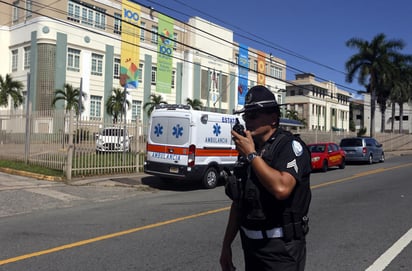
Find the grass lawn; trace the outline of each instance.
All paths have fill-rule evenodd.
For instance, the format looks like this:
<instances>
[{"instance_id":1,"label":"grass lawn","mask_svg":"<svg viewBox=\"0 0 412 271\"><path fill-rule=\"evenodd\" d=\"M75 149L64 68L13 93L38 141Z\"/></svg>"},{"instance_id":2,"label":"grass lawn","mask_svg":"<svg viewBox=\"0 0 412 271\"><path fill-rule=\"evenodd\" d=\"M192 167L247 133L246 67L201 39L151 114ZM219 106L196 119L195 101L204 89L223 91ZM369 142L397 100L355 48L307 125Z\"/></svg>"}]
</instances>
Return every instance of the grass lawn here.
<instances>
[{"instance_id":1,"label":"grass lawn","mask_svg":"<svg viewBox=\"0 0 412 271\"><path fill-rule=\"evenodd\" d=\"M59 170L52 169L40 166L34 165L26 164L23 162L18 161L0 160L0 167L29 172L39 174L50 176L63 177L63 172Z\"/></svg>"}]
</instances>

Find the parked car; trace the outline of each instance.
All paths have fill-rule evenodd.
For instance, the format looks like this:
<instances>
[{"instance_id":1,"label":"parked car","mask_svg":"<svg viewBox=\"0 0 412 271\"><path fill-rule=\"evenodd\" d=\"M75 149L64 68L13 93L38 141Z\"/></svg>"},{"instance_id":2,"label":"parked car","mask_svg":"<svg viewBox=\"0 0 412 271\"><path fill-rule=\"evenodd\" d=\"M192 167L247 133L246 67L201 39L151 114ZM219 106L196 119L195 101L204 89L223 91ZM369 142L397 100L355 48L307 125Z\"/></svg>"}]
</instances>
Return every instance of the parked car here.
<instances>
[{"instance_id":1,"label":"parked car","mask_svg":"<svg viewBox=\"0 0 412 271\"><path fill-rule=\"evenodd\" d=\"M126 132L123 128L117 127L107 127L102 130L101 133L96 134L96 153L107 152L124 152L122 151L130 152L130 142L131 138L126 129Z\"/></svg>"},{"instance_id":2,"label":"parked car","mask_svg":"<svg viewBox=\"0 0 412 271\"><path fill-rule=\"evenodd\" d=\"M374 162L384 162L385 156L382 144L378 142L375 138L369 137L353 137L349 138L343 138L340 143L340 147L346 152L346 161L355 162L365 162L371 164Z\"/></svg>"},{"instance_id":3,"label":"parked car","mask_svg":"<svg viewBox=\"0 0 412 271\"><path fill-rule=\"evenodd\" d=\"M337 166L341 169L345 168L346 155L344 151L335 143L331 142L320 143L308 144L308 147L311 152L311 156L312 168L314 170L320 170L325 172L331 167Z\"/></svg>"}]
</instances>

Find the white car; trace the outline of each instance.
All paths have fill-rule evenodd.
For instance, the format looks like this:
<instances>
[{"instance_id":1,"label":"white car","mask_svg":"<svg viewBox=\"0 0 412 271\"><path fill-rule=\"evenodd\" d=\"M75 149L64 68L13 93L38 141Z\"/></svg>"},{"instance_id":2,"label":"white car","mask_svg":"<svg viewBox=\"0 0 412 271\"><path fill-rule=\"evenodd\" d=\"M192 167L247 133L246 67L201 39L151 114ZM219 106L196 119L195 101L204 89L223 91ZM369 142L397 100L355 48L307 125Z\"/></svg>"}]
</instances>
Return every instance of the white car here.
<instances>
[{"instance_id":1,"label":"white car","mask_svg":"<svg viewBox=\"0 0 412 271\"><path fill-rule=\"evenodd\" d=\"M130 141L132 136L129 136L127 129L124 134L124 129L119 127L107 127L102 130L101 133L96 134L96 153L107 152L124 152L122 151L130 152Z\"/></svg>"}]
</instances>

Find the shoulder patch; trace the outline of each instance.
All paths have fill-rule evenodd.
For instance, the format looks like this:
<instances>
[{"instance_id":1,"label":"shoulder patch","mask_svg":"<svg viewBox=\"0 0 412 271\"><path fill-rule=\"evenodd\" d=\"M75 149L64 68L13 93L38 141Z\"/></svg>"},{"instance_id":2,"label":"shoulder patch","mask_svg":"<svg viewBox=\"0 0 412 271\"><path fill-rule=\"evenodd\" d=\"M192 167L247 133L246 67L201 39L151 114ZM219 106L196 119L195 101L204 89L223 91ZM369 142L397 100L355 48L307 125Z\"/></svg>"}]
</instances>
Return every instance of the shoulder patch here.
<instances>
[{"instance_id":1,"label":"shoulder patch","mask_svg":"<svg viewBox=\"0 0 412 271\"><path fill-rule=\"evenodd\" d=\"M303 147L297 140L293 140L292 143L292 147L294 152L296 156L301 156L303 153Z\"/></svg>"}]
</instances>

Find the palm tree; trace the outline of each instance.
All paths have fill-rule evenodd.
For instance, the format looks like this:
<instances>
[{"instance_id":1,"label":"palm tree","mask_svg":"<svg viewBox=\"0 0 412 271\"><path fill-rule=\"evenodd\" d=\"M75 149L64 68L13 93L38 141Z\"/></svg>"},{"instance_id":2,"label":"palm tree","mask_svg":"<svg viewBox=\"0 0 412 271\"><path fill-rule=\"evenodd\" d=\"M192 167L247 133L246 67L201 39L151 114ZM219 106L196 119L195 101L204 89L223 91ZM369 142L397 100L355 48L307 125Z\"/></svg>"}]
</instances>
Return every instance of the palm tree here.
<instances>
[{"instance_id":1,"label":"palm tree","mask_svg":"<svg viewBox=\"0 0 412 271\"><path fill-rule=\"evenodd\" d=\"M55 95L52 101L52 106L55 107L57 102L61 100L65 101L65 108L66 112L70 112L73 108L75 110L76 114L76 116L79 116L82 111L83 113L84 109L83 100L86 96L85 94L81 92L80 88L74 88L71 84L65 83L63 89L56 89L55 91ZM81 100L80 98L81 95Z\"/></svg>"},{"instance_id":2,"label":"palm tree","mask_svg":"<svg viewBox=\"0 0 412 271\"><path fill-rule=\"evenodd\" d=\"M353 38L347 41L346 45L351 48L358 49L358 52L349 58L345 65L347 70L346 81L352 83L356 73L358 76L358 82L366 87L367 92L371 93L371 108L370 131L370 136L374 136L375 128L375 113L377 92L381 90L379 88L380 78L385 74L391 73L395 68L393 64L395 59L402 59L404 56L397 52L405 47L403 40L386 40L386 36L382 33L374 37L371 42L357 38Z\"/></svg>"},{"instance_id":3,"label":"palm tree","mask_svg":"<svg viewBox=\"0 0 412 271\"><path fill-rule=\"evenodd\" d=\"M4 107L8 107L9 97L10 96L13 102L13 107L16 108L22 104L23 102L23 96L21 92L22 92L24 86L23 85L20 81L14 81L10 75L8 74L7 73L4 79L0 74L0 106Z\"/></svg>"},{"instance_id":4,"label":"palm tree","mask_svg":"<svg viewBox=\"0 0 412 271\"><path fill-rule=\"evenodd\" d=\"M299 113L295 110L291 109L287 109L286 111L285 118L288 119L292 120L296 120L302 123L302 124L305 128L307 126L306 119L302 119L299 117Z\"/></svg>"},{"instance_id":5,"label":"palm tree","mask_svg":"<svg viewBox=\"0 0 412 271\"><path fill-rule=\"evenodd\" d=\"M163 101L163 97L160 95L151 94L150 97L150 101L144 104L143 110L144 109L145 111L148 107L147 114L149 118L151 114L157 105L163 104L167 104L167 102L165 101Z\"/></svg>"},{"instance_id":6,"label":"palm tree","mask_svg":"<svg viewBox=\"0 0 412 271\"><path fill-rule=\"evenodd\" d=\"M381 127L380 131L382 134L385 130L386 111L388 102L393 85L392 78L393 76L388 74L384 74L378 79L379 83L378 81L379 90L377 94L377 102L379 106L381 114Z\"/></svg>"},{"instance_id":7,"label":"palm tree","mask_svg":"<svg viewBox=\"0 0 412 271\"><path fill-rule=\"evenodd\" d=\"M400 64L399 67L399 72L397 77L393 81L393 86L392 90L390 94L390 99L392 103L391 131L394 132L395 108L395 104L399 104L399 133L402 133L403 129L403 104L407 102L411 99L412 95L412 66L408 65Z\"/></svg>"},{"instance_id":8,"label":"palm tree","mask_svg":"<svg viewBox=\"0 0 412 271\"><path fill-rule=\"evenodd\" d=\"M202 101L201 101L198 99L193 99L193 100L189 98L187 98L186 101L187 105L189 105L195 110L202 110L203 105Z\"/></svg>"},{"instance_id":9,"label":"palm tree","mask_svg":"<svg viewBox=\"0 0 412 271\"><path fill-rule=\"evenodd\" d=\"M121 121L126 113L126 108L130 107L130 103L126 98L127 93L123 90L119 88L113 88L112 91L113 91L113 95L109 97L109 98L106 102L106 111L109 115L113 116L113 123L117 123L119 120L119 116Z\"/></svg>"}]
</instances>

